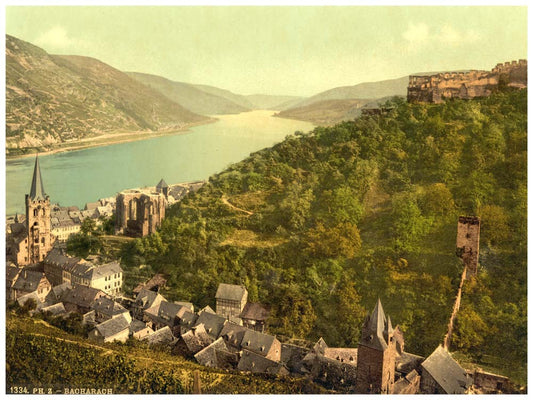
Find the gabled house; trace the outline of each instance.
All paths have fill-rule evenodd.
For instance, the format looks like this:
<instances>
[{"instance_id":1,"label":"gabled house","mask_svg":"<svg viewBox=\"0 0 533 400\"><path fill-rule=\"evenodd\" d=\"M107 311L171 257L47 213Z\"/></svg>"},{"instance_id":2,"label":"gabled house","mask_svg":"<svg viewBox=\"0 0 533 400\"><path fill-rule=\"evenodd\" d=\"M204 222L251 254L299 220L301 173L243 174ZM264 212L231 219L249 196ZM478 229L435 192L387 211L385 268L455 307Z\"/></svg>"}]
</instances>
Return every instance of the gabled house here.
<instances>
[{"instance_id":1,"label":"gabled house","mask_svg":"<svg viewBox=\"0 0 533 400\"><path fill-rule=\"evenodd\" d=\"M244 349L238 364L237 369L240 371L248 371L254 373L264 373L278 375L288 375L288 370L280 363L264 357L256 353Z\"/></svg>"},{"instance_id":2,"label":"gabled house","mask_svg":"<svg viewBox=\"0 0 533 400\"><path fill-rule=\"evenodd\" d=\"M129 311L122 306L118 303L106 297L102 297L97 299L92 303L91 308L95 313L95 322L100 323L110 319L115 318L122 315L129 323L132 320Z\"/></svg>"},{"instance_id":3,"label":"gabled house","mask_svg":"<svg viewBox=\"0 0 533 400\"><path fill-rule=\"evenodd\" d=\"M166 326L158 330L154 331L154 333L146 337L146 339L150 346L157 345L168 345L172 346L176 342L176 338L173 335L170 328Z\"/></svg>"},{"instance_id":4,"label":"gabled house","mask_svg":"<svg viewBox=\"0 0 533 400\"><path fill-rule=\"evenodd\" d=\"M163 301L167 300L161 295L153 291L145 289L142 289L138 294L135 301L133 305L133 313L135 318L142 320L144 316L144 311L152 307L159 305Z\"/></svg>"},{"instance_id":5,"label":"gabled house","mask_svg":"<svg viewBox=\"0 0 533 400\"><path fill-rule=\"evenodd\" d=\"M67 314L64 305L60 302L55 304L41 308L41 312L45 313L49 313L54 316Z\"/></svg>"},{"instance_id":6,"label":"gabled house","mask_svg":"<svg viewBox=\"0 0 533 400\"><path fill-rule=\"evenodd\" d=\"M174 348L173 353L179 355L186 357L192 357L192 356L206 347L214 341L212 337L208 335L203 324L199 324L194 327L183 334L181 336Z\"/></svg>"},{"instance_id":7,"label":"gabled house","mask_svg":"<svg viewBox=\"0 0 533 400\"><path fill-rule=\"evenodd\" d=\"M219 365L217 358L217 350L222 351L227 351L227 349L224 341L221 337L215 341L195 354L194 353L194 357L198 363L204 366L217 368Z\"/></svg>"},{"instance_id":8,"label":"gabled house","mask_svg":"<svg viewBox=\"0 0 533 400\"><path fill-rule=\"evenodd\" d=\"M248 294L247 290L244 286L220 283L216 293L216 313L223 316L227 319L234 317L238 318L247 302Z\"/></svg>"},{"instance_id":9,"label":"gabled house","mask_svg":"<svg viewBox=\"0 0 533 400\"><path fill-rule=\"evenodd\" d=\"M124 342L128 339L129 335L129 323L123 315L108 320L97 325L89 334L89 338L102 342L108 342L117 341Z\"/></svg>"},{"instance_id":10,"label":"gabled house","mask_svg":"<svg viewBox=\"0 0 533 400\"><path fill-rule=\"evenodd\" d=\"M134 338L138 340L142 340L147 337L154 333L154 332L150 327L146 325L146 323L136 319L133 319L131 323L130 324L130 335Z\"/></svg>"},{"instance_id":11,"label":"gabled house","mask_svg":"<svg viewBox=\"0 0 533 400\"><path fill-rule=\"evenodd\" d=\"M279 362L281 358L281 344L274 336L265 334L248 329L244 334L241 344L242 349L252 352L273 361Z\"/></svg>"},{"instance_id":12,"label":"gabled house","mask_svg":"<svg viewBox=\"0 0 533 400\"><path fill-rule=\"evenodd\" d=\"M43 303L45 299L52 287L50 283L43 272L27 269L29 268L23 268L12 285L10 295L10 299L14 300L20 297L31 293L35 293L40 302Z\"/></svg>"},{"instance_id":13,"label":"gabled house","mask_svg":"<svg viewBox=\"0 0 533 400\"><path fill-rule=\"evenodd\" d=\"M226 318L220 315L216 314L212 314L208 312L203 312L199 314L199 315L196 321L196 325L203 324L208 335L213 338L213 340L217 339L223 327L226 322Z\"/></svg>"},{"instance_id":14,"label":"gabled house","mask_svg":"<svg viewBox=\"0 0 533 400\"><path fill-rule=\"evenodd\" d=\"M219 337L223 338L227 345L230 350L239 351L241 350L241 345L244 335L248 328L232 323L228 321L224 326L219 335Z\"/></svg>"},{"instance_id":15,"label":"gabled house","mask_svg":"<svg viewBox=\"0 0 533 400\"><path fill-rule=\"evenodd\" d=\"M149 326L156 330L161 328L167 326L172 330L179 325L179 321L181 317L187 311L192 311L184 306L162 300L160 303L149 308L144 311L145 320Z\"/></svg>"},{"instance_id":16,"label":"gabled house","mask_svg":"<svg viewBox=\"0 0 533 400\"><path fill-rule=\"evenodd\" d=\"M265 331L266 321L269 317L270 313L266 308L259 303L246 303L245 307L239 316L244 326L262 333Z\"/></svg>"},{"instance_id":17,"label":"gabled house","mask_svg":"<svg viewBox=\"0 0 533 400\"><path fill-rule=\"evenodd\" d=\"M180 335L184 334L193 328L198 318L198 314L185 310L185 312L180 316L179 321Z\"/></svg>"},{"instance_id":18,"label":"gabled house","mask_svg":"<svg viewBox=\"0 0 533 400\"><path fill-rule=\"evenodd\" d=\"M71 289L64 292L61 299L68 313L72 311L84 314L89 312L94 301L107 295L104 292L98 289L82 285L74 285Z\"/></svg>"},{"instance_id":19,"label":"gabled house","mask_svg":"<svg viewBox=\"0 0 533 400\"><path fill-rule=\"evenodd\" d=\"M455 361L447 350L441 344L421 365L422 371L420 384L420 388L423 393L430 394L461 394L465 393L473 383L472 378L468 376L467 372Z\"/></svg>"}]
</instances>

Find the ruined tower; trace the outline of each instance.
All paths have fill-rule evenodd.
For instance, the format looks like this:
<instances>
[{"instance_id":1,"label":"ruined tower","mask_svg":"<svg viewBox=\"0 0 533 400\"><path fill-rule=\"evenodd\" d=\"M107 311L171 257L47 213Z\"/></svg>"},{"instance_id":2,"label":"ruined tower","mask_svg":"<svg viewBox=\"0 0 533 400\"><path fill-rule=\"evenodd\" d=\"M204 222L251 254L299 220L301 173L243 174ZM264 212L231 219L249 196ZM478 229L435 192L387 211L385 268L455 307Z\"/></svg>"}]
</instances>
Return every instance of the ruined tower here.
<instances>
[{"instance_id":1,"label":"ruined tower","mask_svg":"<svg viewBox=\"0 0 533 400\"><path fill-rule=\"evenodd\" d=\"M161 179L159 183L157 184L156 188L156 192L159 193L163 193L164 197L168 199L169 192L169 188L168 184L163 180L165 179Z\"/></svg>"},{"instance_id":2,"label":"ruined tower","mask_svg":"<svg viewBox=\"0 0 533 400\"><path fill-rule=\"evenodd\" d=\"M477 275L477 268L479 256L480 224L480 218L473 216L460 216L458 222L457 234L456 251L457 256L461 258L467 270L467 278Z\"/></svg>"},{"instance_id":3,"label":"ruined tower","mask_svg":"<svg viewBox=\"0 0 533 400\"><path fill-rule=\"evenodd\" d=\"M390 318L385 315L379 298L372 313L366 317L363 327L361 338L358 349L357 366L357 377L356 392L362 394L389 394L393 393L393 389L395 377L395 371L396 345L394 337L394 330Z\"/></svg>"},{"instance_id":4,"label":"ruined tower","mask_svg":"<svg viewBox=\"0 0 533 400\"><path fill-rule=\"evenodd\" d=\"M50 212L51 210L49 196L45 193L40 168L38 155L35 160L35 164L31 186L30 193L25 196L26 212L27 246L27 258L23 264L30 264L42 261L52 248L54 238L51 233L51 227Z\"/></svg>"}]
</instances>

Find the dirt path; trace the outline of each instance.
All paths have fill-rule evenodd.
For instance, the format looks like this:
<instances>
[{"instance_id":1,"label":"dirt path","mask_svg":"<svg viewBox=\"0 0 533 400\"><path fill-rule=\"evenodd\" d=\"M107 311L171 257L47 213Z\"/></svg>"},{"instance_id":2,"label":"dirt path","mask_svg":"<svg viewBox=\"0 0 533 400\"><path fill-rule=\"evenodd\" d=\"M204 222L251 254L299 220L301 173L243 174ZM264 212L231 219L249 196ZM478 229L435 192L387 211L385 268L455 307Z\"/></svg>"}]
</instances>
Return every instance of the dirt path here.
<instances>
[{"instance_id":1,"label":"dirt path","mask_svg":"<svg viewBox=\"0 0 533 400\"><path fill-rule=\"evenodd\" d=\"M253 215L253 212L248 211L237 207L230 203L226 196L224 194L221 199L224 204L233 209L237 211L242 212L250 216L251 215Z\"/></svg>"}]
</instances>

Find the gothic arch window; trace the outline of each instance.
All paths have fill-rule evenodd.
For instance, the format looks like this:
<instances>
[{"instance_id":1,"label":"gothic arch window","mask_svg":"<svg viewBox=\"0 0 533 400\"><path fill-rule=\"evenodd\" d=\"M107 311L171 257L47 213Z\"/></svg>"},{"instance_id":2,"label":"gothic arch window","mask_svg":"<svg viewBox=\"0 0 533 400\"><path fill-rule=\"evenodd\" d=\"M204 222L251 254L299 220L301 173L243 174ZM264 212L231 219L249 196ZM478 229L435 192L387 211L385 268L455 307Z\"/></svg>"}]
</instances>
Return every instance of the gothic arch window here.
<instances>
[{"instance_id":1,"label":"gothic arch window","mask_svg":"<svg viewBox=\"0 0 533 400\"><path fill-rule=\"evenodd\" d=\"M42 210L42 216L46 216L46 210L44 207Z\"/></svg>"},{"instance_id":2,"label":"gothic arch window","mask_svg":"<svg viewBox=\"0 0 533 400\"><path fill-rule=\"evenodd\" d=\"M38 212L39 210L38 209L34 209L33 212L33 216L36 217L38 216Z\"/></svg>"}]
</instances>

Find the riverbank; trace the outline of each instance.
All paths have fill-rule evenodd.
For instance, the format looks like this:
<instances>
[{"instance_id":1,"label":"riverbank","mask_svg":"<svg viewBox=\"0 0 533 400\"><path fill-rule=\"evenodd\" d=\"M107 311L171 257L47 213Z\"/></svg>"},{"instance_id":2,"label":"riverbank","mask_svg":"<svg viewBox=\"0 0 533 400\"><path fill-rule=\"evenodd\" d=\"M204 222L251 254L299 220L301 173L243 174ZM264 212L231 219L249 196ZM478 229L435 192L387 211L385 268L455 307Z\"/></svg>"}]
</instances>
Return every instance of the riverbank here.
<instances>
[{"instance_id":1,"label":"riverbank","mask_svg":"<svg viewBox=\"0 0 533 400\"><path fill-rule=\"evenodd\" d=\"M45 155L54 154L64 152L80 150L95 147L101 147L116 144L129 142L149 139L164 136L183 134L188 133L191 127L210 124L217 122L217 118L210 117L209 119L196 123L188 124L181 128L177 129L172 129L157 131L147 131L125 132L108 133L98 136L81 139L74 142L66 142L60 143L47 150L39 151L32 149L30 153L12 155L6 152L6 159L11 160L32 157L36 154Z\"/></svg>"}]
</instances>

